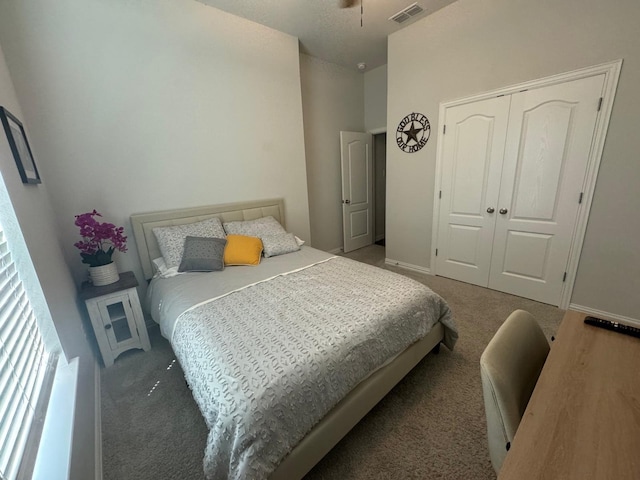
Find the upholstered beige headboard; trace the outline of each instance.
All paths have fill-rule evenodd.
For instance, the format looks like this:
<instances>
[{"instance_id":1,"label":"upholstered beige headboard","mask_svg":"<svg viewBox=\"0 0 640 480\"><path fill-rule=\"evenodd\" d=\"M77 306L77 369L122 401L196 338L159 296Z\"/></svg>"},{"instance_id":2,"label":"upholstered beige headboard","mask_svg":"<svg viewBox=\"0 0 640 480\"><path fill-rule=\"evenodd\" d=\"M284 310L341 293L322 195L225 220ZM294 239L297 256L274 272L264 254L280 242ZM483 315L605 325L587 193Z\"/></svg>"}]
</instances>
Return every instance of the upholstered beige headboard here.
<instances>
[{"instance_id":1,"label":"upholstered beige headboard","mask_svg":"<svg viewBox=\"0 0 640 480\"><path fill-rule=\"evenodd\" d=\"M197 222L213 217L218 217L224 222L246 220L251 220L267 216L274 216L286 229L284 213L284 199L270 199L267 200L233 203L162 211L146 213L134 214L130 217L140 259L145 278L149 279L154 275L152 260L162 256L152 230L155 227L179 225Z\"/></svg>"}]
</instances>

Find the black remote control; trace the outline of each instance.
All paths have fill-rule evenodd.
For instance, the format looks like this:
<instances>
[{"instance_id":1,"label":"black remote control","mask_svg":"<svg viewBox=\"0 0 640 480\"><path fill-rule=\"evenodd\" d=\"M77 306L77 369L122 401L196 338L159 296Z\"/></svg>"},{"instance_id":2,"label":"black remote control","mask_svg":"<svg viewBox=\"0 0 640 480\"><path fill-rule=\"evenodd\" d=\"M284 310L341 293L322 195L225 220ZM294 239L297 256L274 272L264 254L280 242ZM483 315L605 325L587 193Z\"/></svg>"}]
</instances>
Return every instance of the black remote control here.
<instances>
[{"instance_id":1,"label":"black remote control","mask_svg":"<svg viewBox=\"0 0 640 480\"><path fill-rule=\"evenodd\" d=\"M590 325L621 333L640 338L640 328L638 328L624 324L594 317L590 316L587 316L584 321L584 323Z\"/></svg>"}]
</instances>

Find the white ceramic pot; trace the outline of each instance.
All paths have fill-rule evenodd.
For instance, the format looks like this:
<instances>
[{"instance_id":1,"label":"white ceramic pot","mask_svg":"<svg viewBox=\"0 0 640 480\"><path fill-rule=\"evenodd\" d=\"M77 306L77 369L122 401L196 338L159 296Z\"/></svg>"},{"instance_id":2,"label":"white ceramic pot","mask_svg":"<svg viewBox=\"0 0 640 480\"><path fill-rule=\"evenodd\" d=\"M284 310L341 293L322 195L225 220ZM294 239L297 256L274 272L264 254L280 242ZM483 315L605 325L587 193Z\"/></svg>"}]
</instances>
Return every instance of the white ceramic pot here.
<instances>
[{"instance_id":1,"label":"white ceramic pot","mask_svg":"<svg viewBox=\"0 0 640 480\"><path fill-rule=\"evenodd\" d=\"M94 286L102 286L111 284L117 282L119 279L119 274L115 262L112 262L106 265L94 267L89 267L89 272L90 280Z\"/></svg>"}]
</instances>

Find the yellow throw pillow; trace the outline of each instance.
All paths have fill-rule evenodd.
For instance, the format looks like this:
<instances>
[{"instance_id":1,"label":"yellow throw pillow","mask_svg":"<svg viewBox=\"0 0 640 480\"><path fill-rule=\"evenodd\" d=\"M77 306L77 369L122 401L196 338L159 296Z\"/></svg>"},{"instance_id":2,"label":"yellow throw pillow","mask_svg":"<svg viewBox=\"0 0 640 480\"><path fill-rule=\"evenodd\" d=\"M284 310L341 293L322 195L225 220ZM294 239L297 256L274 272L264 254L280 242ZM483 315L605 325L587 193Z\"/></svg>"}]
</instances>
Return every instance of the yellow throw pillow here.
<instances>
[{"instance_id":1,"label":"yellow throw pillow","mask_svg":"<svg viewBox=\"0 0 640 480\"><path fill-rule=\"evenodd\" d=\"M227 241L224 252L224 261L225 265L257 265L260 263L263 247L261 239L256 237L237 235L227 235Z\"/></svg>"}]
</instances>

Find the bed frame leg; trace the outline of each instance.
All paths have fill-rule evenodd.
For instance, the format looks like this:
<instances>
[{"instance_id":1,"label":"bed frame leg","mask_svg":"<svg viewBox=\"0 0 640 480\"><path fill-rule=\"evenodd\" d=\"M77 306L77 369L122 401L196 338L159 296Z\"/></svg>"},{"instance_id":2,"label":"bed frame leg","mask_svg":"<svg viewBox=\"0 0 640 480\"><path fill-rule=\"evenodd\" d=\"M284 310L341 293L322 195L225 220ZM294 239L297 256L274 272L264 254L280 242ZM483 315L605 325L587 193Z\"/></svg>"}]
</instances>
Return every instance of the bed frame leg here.
<instances>
[{"instance_id":1,"label":"bed frame leg","mask_svg":"<svg viewBox=\"0 0 640 480\"><path fill-rule=\"evenodd\" d=\"M438 343L431 351L431 353L438 354L439 354L440 350L440 343Z\"/></svg>"}]
</instances>

